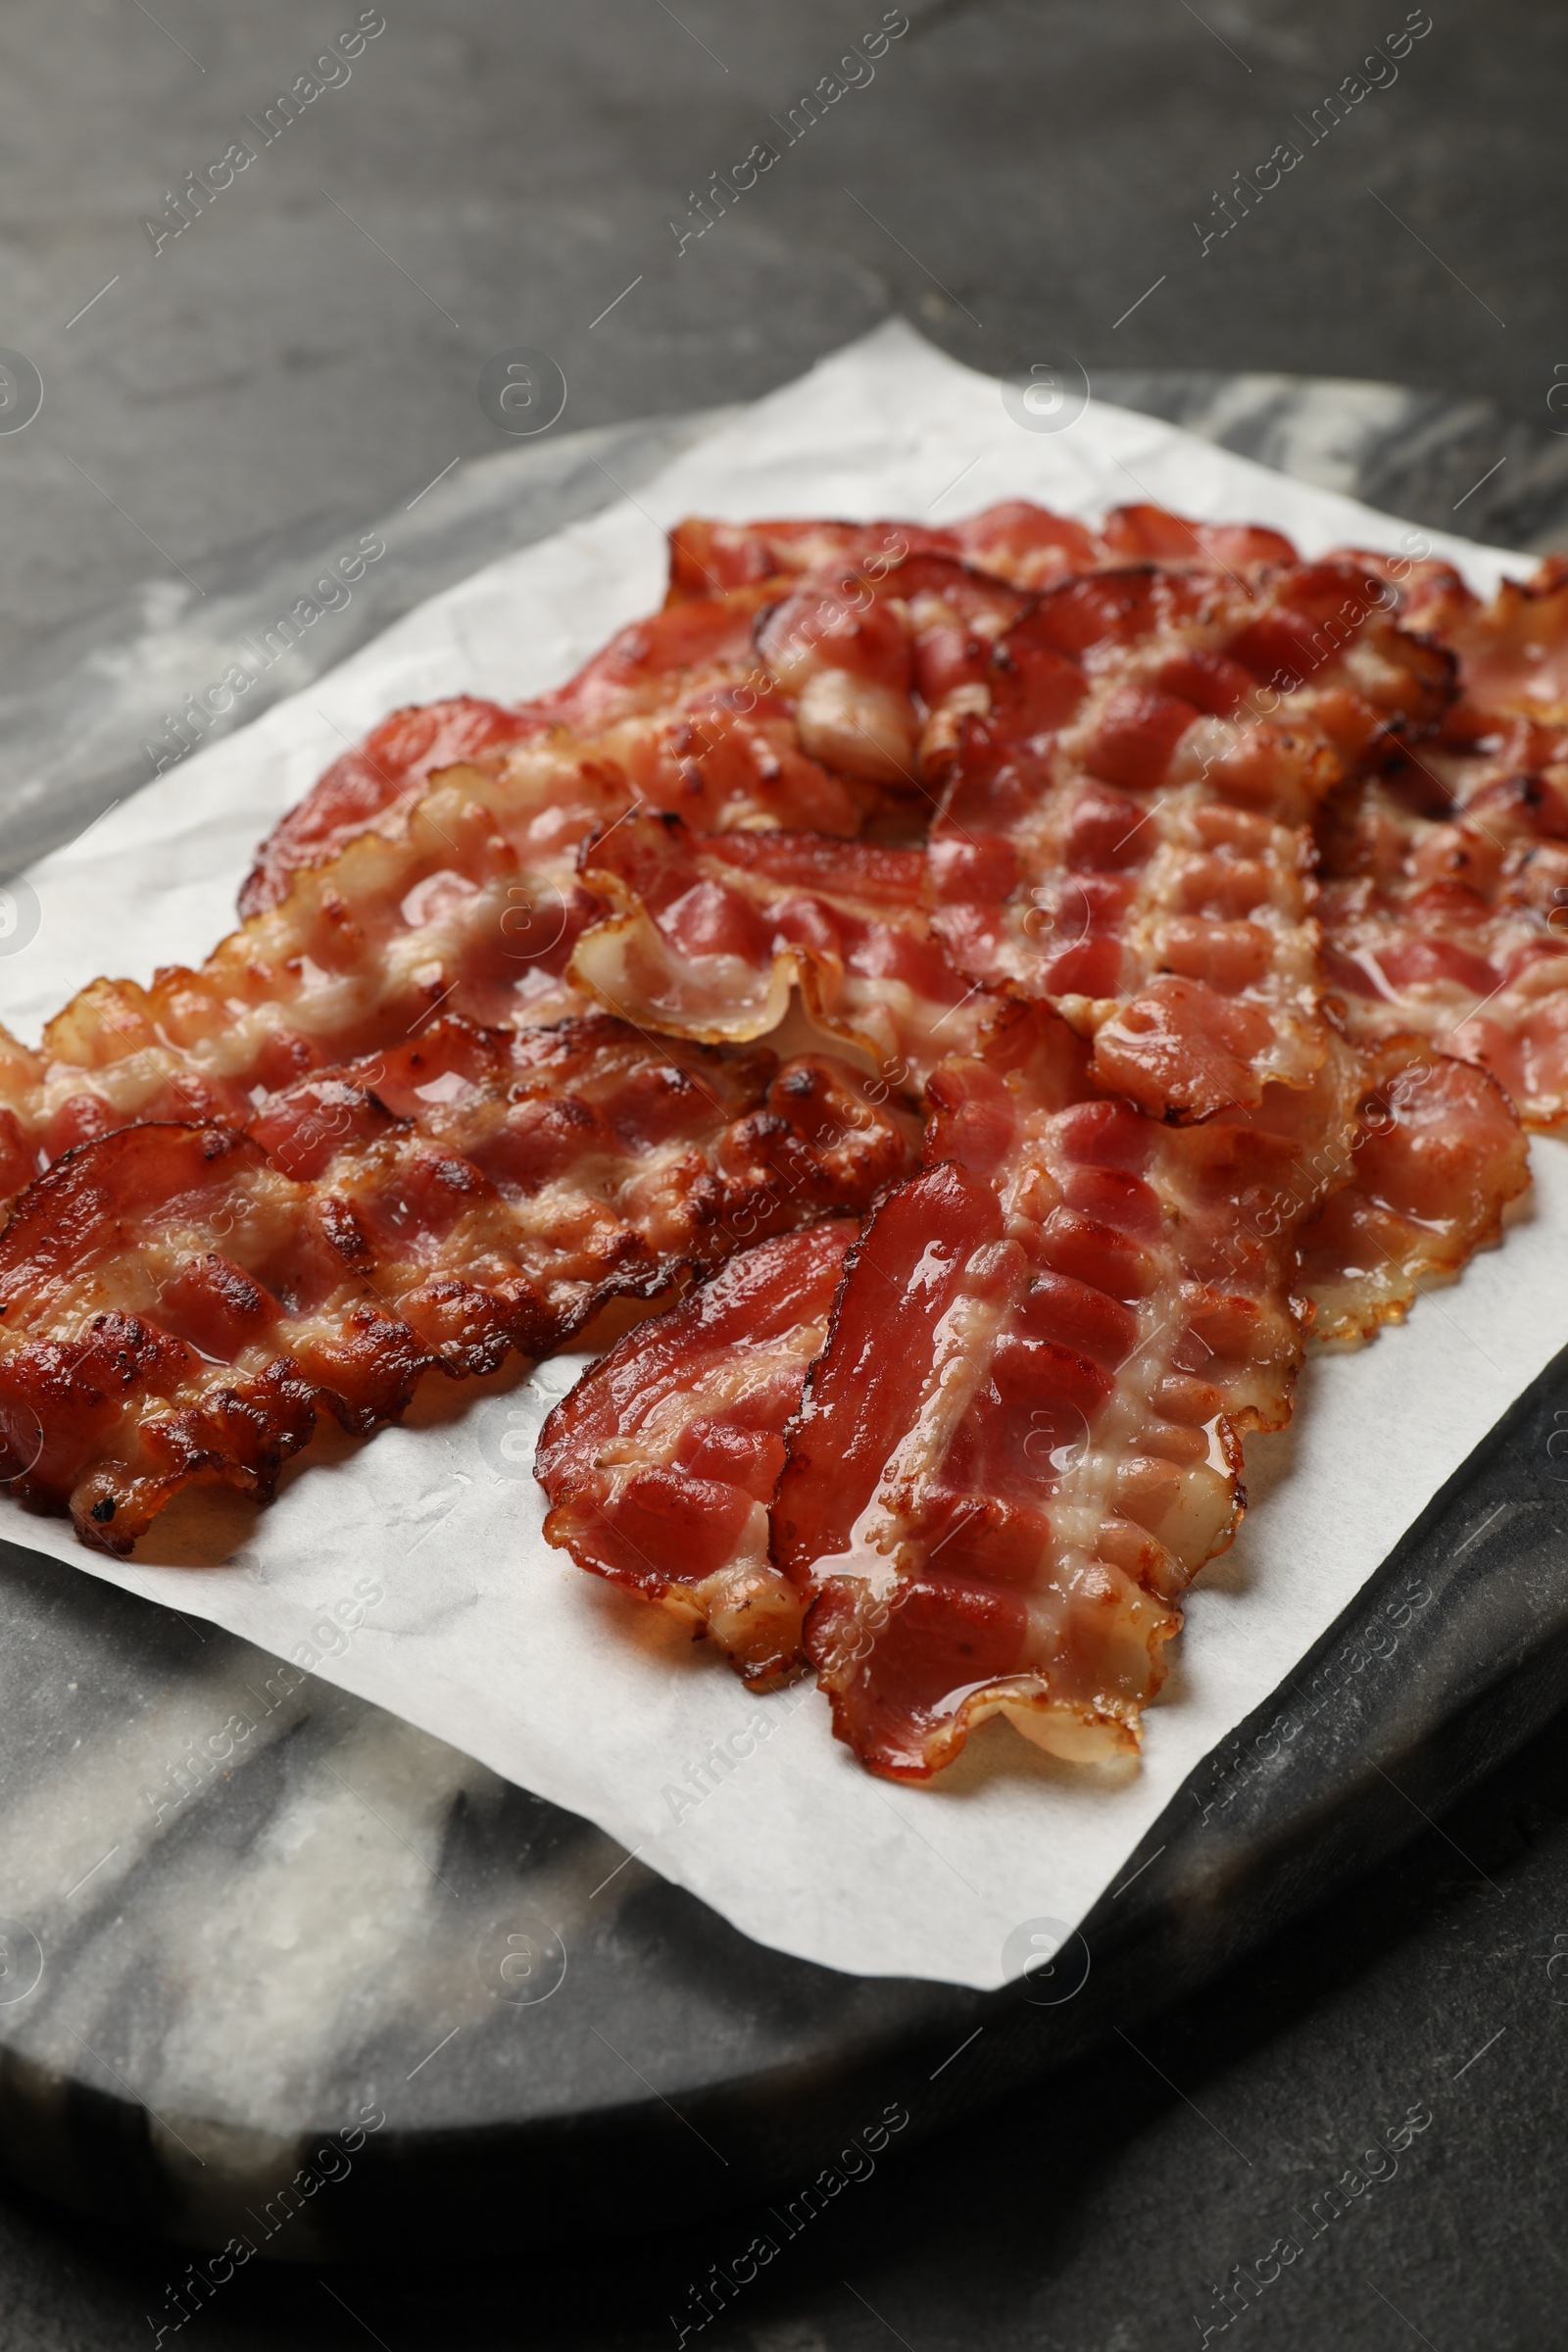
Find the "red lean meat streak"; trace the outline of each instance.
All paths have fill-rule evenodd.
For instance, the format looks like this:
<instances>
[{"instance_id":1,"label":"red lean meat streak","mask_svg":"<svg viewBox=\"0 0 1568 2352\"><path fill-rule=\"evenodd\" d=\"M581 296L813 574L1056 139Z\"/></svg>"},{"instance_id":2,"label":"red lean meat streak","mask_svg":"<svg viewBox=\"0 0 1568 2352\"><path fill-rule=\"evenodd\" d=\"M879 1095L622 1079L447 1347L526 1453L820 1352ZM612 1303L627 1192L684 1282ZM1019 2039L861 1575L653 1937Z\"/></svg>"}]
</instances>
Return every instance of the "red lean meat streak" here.
<instances>
[{"instance_id":1,"label":"red lean meat streak","mask_svg":"<svg viewBox=\"0 0 1568 2352\"><path fill-rule=\"evenodd\" d=\"M1072 1756L1133 1744L1186 1581L1235 1530L1241 1435L1286 1418L1304 1313L1347 1338L1405 1309L1420 1274L1455 1272L1526 1179L1518 1122L1487 1075L1375 1025L1360 1058L1320 1012L1306 821L1331 845L1426 763L1503 760L1496 723L1459 709L1427 746L1451 691L1447 658L1394 626L1399 565L1353 556L1303 566L1277 534L1125 509L1095 531L1017 503L956 526L686 523L673 535L670 601L556 693L513 710L467 700L393 714L263 845L236 931L201 968L84 990L32 1053L0 1036L0 1188L24 1193L0 1246L0 1433L16 1491L121 1551L190 1479L222 1479L265 1497L323 1404L354 1430L396 1415L428 1369L461 1376L558 1346L614 1294L651 1298L690 1268L718 1270L606 1355L548 1423L539 1458L552 1541L709 1632L753 1682L790 1672L805 1641L844 1736L874 1770L923 1778L991 1712ZM1468 689L1544 735L1541 625L1553 600L1484 615L1443 567L1403 567L1411 609L1461 646ZM797 993L811 1025L879 1072L760 1050ZM909 1178L908 1103L928 1109L924 1174Z\"/></svg>"}]
</instances>

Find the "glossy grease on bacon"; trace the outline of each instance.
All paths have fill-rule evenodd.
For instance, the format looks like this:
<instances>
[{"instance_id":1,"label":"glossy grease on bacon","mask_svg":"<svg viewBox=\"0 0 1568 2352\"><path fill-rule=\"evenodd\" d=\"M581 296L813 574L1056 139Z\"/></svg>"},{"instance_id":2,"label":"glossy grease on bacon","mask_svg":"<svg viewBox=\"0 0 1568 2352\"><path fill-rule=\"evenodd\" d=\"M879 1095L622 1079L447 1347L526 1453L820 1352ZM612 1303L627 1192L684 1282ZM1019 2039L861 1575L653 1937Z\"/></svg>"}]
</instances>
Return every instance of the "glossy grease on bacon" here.
<instances>
[{"instance_id":1,"label":"glossy grease on bacon","mask_svg":"<svg viewBox=\"0 0 1568 2352\"><path fill-rule=\"evenodd\" d=\"M781 1066L769 1051L666 1047L604 1016L508 1036L446 1019L401 1050L306 1080L266 1100L244 1135L226 1126L151 1123L126 1127L71 1151L23 1194L0 1242L0 1483L36 1507L69 1510L83 1541L122 1553L179 1489L200 1478L269 1499L283 1462L308 1441L320 1405L359 1434L398 1415L426 1372L467 1377L557 1348L614 1297L653 1298L688 1268L713 1266L751 1238L862 1207L910 1162L908 1142L832 1061L806 1056Z\"/></svg>"}]
</instances>

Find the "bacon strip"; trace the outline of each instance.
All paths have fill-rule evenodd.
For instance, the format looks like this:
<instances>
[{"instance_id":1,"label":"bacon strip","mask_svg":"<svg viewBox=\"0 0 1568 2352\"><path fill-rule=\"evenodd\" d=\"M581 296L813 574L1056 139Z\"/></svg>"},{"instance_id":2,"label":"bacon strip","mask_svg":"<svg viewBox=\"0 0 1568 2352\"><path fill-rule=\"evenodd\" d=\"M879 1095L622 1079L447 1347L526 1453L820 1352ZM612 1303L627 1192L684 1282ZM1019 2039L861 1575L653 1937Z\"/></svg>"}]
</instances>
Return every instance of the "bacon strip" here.
<instances>
[{"instance_id":1,"label":"bacon strip","mask_svg":"<svg viewBox=\"0 0 1568 2352\"><path fill-rule=\"evenodd\" d=\"M1392 726L1424 722L1448 689L1444 664L1389 626L1387 584L1347 564L1296 573L1268 599L1216 588L1211 577L1140 569L1072 584L1043 599L997 640L996 619L920 674L914 702L929 712L918 744L901 739L898 756L930 766L951 744L953 779L930 851L937 932L969 978L1045 995L1097 1039L1096 1073L1151 1109L1201 1117L1231 1102L1254 1102L1269 1079L1303 1084L1323 1055L1316 932L1308 916L1310 844L1299 822L1334 778ZM777 878L724 872L741 861L734 845L695 846L625 824L583 853L582 877L616 906L615 919L579 943L572 974L627 1015L698 1035L755 1036L781 1017L796 980L816 1018L843 997L836 921L852 905L863 970L899 978L897 962L862 951L872 916L876 940L919 947L925 1030L971 993L913 931L908 910L886 913L890 858L866 893L867 861L847 859L838 900L779 888L804 876L801 849L780 854ZM885 621L887 713L862 705L865 733L910 706L906 632L874 598L858 630ZM1269 690L1283 717L1256 716L1260 668L1296 662L1291 688ZM883 586L907 588L937 561L924 556L891 567Z\"/></svg>"},{"instance_id":2,"label":"bacon strip","mask_svg":"<svg viewBox=\"0 0 1568 2352\"><path fill-rule=\"evenodd\" d=\"M1239 574L1297 563L1297 550L1285 536L1261 526L1195 522L1148 503L1112 510L1097 529L1024 500L1000 503L948 528L890 521L859 523L791 519L739 524L687 516L670 534L670 598L672 602L841 564L863 566L902 553L954 560L1029 591L1053 586L1067 576L1152 560L1175 569L1212 569Z\"/></svg>"},{"instance_id":3,"label":"bacon strip","mask_svg":"<svg viewBox=\"0 0 1568 2352\"><path fill-rule=\"evenodd\" d=\"M308 1440L319 1404L360 1433L399 1414L428 1370L460 1378L557 1348L615 1296L654 1297L688 1267L712 1265L752 1237L864 1206L912 1157L900 1127L865 1101L843 1066L812 1056L781 1065L768 1051L665 1047L605 1017L500 1036L448 1018L400 1051L310 1080L268 1102L245 1136L220 1125L132 1125L72 1151L26 1191L0 1240L0 1423L10 1491L44 1509L68 1508L83 1541L122 1553L185 1483L216 1479L268 1500L282 1463Z\"/></svg>"},{"instance_id":4,"label":"bacon strip","mask_svg":"<svg viewBox=\"0 0 1568 2352\"><path fill-rule=\"evenodd\" d=\"M1424 1281L1452 1280L1476 1250L1500 1237L1503 1209L1529 1187L1528 1145L1511 1102L1486 1070L1425 1050L1420 1040L1404 1036L1359 1055L1363 1075L1351 1180L1331 1195L1301 1234L1300 1294L1317 1339L1351 1343L1369 1338L1386 1321L1402 1319Z\"/></svg>"},{"instance_id":5,"label":"bacon strip","mask_svg":"<svg viewBox=\"0 0 1568 2352\"><path fill-rule=\"evenodd\" d=\"M837 1282L858 1224L838 1219L744 1250L665 1313L626 1334L552 1412L541 1434L534 1471L552 1505L543 1528L548 1541L569 1549L580 1566L628 1587L711 1638L751 1686L770 1685L800 1663L801 1593L769 1561L768 1506L784 1460L784 1427L799 1406L808 1365L822 1345Z\"/></svg>"},{"instance_id":6,"label":"bacon strip","mask_svg":"<svg viewBox=\"0 0 1568 2352\"><path fill-rule=\"evenodd\" d=\"M258 850L256 862L241 889L237 907L242 918L281 902L295 873L307 865L324 863L391 805L415 799L438 770L465 761L531 730L524 711L465 696L396 710L325 770L314 788L285 815Z\"/></svg>"},{"instance_id":7,"label":"bacon strip","mask_svg":"<svg viewBox=\"0 0 1568 2352\"><path fill-rule=\"evenodd\" d=\"M245 1125L259 1096L410 1036L440 1006L484 1026L557 1018L581 1006L563 975L573 940L593 908L571 871L578 838L615 812L619 794L596 776L544 760L528 781L465 768L429 792L387 832L362 832L328 864L300 871L284 901L251 917L196 969L164 968L149 987L101 979L82 991L47 1027L37 1053L0 1037L0 1098L33 1170L79 1143L136 1120L169 1119Z\"/></svg>"},{"instance_id":8,"label":"bacon strip","mask_svg":"<svg viewBox=\"0 0 1568 2352\"><path fill-rule=\"evenodd\" d=\"M264 843L239 898L242 917L279 902L299 868L325 860L389 808L409 805L438 771L557 724L580 734L643 713L716 660L746 667L749 648L729 639L727 615L748 608L718 605L727 592L782 588L805 572L825 572L852 593L912 558L991 576L991 600L971 587L966 609L943 615L948 628L988 627L998 580L1031 591L1070 573L1142 560L1241 571L1296 561L1295 549L1281 535L1252 526L1195 524L1152 507L1129 507L1111 514L1098 532L1023 501L1004 503L947 530L892 522L862 525L789 522L734 525L688 518L671 533L670 607L704 603L706 613L666 612L624 630L565 687L512 708L466 696L398 710L335 762Z\"/></svg>"},{"instance_id":9,"label":"bacon strip","mask_svg":"<svg viewBox=\"0 0 1568 2352\"><path fill-rule=\"evenodd\" d=\"M1505 1086L1529 1126L1548 1129L1568 1118L1568 800L1548 769L1514 777L1475 809L1438 805L1418 814L1396 797L1397 787L1360 792L1324 826L1322 911L1328 975L1342 995L1350 1033L1374 1046L1387 1037L1416 1030L1435 1051L1479 1062Z\"/></svg>"},{"instance_id":10,"label":"bacon strip","mask_svg":"<svg viewBox=\"0 0 1568 2352\"><path fill-rule=\"evenodd\" d=\"M504 759L507 745L551 746L568 762L595 745L600 765L622 782L621 805L639 795L659 806L682 806L716 826L757 816L759 779L796 792L795 821L836 832L857 828L854 795L802 760L787 710L770 710L752 728L760 670L752 639L758 614L768 599L744 588L624 628L564 687L512 709L465 698L396 712L331 767L264 843L239 900L242 916L279 902L297 871L329 858L366 827L411 807L441 768L490 756L490 765Z\"/></svg>"},{"instance_id":11,"label":"bacon strip","mask_svg":"<svg viewBox=\"0 0 1568 2352\"><path fill-rule=\"evenodd\" d=\"M238 903L244 916L280 902L297 871L331 858L361 831L415 803L441 769L471 760L501 760L512 743L594 746L600 764L623 770L640 802L676 808L710 827L788 819L756 794L760 774L793 792L793 821L832 833L853 832L878 802L867 786L901 782L910 759L889 758L889 748L913 745L912 689L973 661L1022 606L1017 593L943 555L910 566L908 539L893 535L885 548L864 548L864 569L826 552L827 574L808 591L756 566L732 565L719 593L675 597L662 612L623 629L564 686L512 709L466 697L397 711L330 767L262 845ZM897 611L885 582L900 568Z\"/></svg>"},{"instance_id":12,"label":"bacon strip","mask_svg":"<svg viewBox=\"0 0 1568 2352\"><path fill-rule=\"evenodd\" d=\"M1450 596L1444 621L1459 656L1462 696L1435 743L1388 775L1352 785L1327 805L1319 826L1326 961L1352 1034L1373 1044L1413 1030L1439 1051L1483 1064L1507 1088L1530 1127L1552 1127L1568 1118L1568 571L1553 561L1529 584L1505 583L1490 607Z\"/></svg>"},{"instance_id":13,"label":"bacon strip","mask_svg":"<svg viewBox=\"0 0 1568 2352\"><path fill-rule=\"evenodd\" d=\"M1180 1624L1177 1596L1199 1565L1228 1544L1240 1514L1241 1437L1284 1422L1301 1343L1292 1304L1298 1229L1350 1163L1357 1073L1352 1055L1332 1048L1309 1088L1269 1088L1260 1106L1176 1129L1096 1095L1083 1044L1045 1008L1013 1007L984 1053L936 1073L928 1172L888 1196L848 1262L827 1347L812 1369L774 1506L775 1559L810 1594L806 1648L833 1701L837 1732L875 1772L919 1780L953 1759L976 1723L997 1712L1054 1753L1088 1758L1137 1746L1139 1714L1162 1679L1161 1648Z\"/></svg>"},{"instance_id":14,"label":"bacon strip","mask_svg":"<svg viewBox=\"0 0 1568 2352\"><path fill-rule=\"evenodd\" d=\"M1302 825L1330 788L1391 732L1429 726L1452 691L1445 659L1392 624L1393 589L1357 563L1335 561L1283 572L1259 591L1146 567L1071 581L1047 594L998 644L985 714L969 719L955 752L947 800L930 844L937 929L963 971L1048 1000L1096 1043L1096 1075L1156 1114L1203 1117L1230 1103L1256 1103L1267 1083L1307 1084L1323 1056L1316 932L1309 915L1311 843Z\"/></svg>"},{"instance_id":15,"label":"bacon strip","mask_svg":"<svg viewBox=\"0 0 1568 2352\"><path fill-rule=\"evenodd\" d=\"M1490 603L1484 605L1460 584L1450 591L1436 621L1458 658L1466 700L1478 710L1514 712L1553 727L1568 726L1568 559L1558 555L1546 558L1528 581L1504 580Z\"/></svg>"}]
</instances>

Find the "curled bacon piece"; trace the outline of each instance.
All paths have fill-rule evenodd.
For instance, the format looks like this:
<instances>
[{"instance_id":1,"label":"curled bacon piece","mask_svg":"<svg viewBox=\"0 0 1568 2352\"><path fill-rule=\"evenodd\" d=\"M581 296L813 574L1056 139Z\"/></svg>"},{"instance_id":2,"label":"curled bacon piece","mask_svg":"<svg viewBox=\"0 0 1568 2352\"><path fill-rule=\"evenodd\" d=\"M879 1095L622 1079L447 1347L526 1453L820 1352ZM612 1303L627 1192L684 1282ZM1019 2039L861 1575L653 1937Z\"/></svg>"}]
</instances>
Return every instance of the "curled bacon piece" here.
<instances>
[{"instance_id":1,"label":"curled bacon piece","mask_svg":"<svg viewBox=\"0 0 1568 2352\"><path fill-rule=\"evenodd\" d=\"M1510 1100L1484 1069L1425 1050L1421 1040L1405 1037L1361 1054L1363 1077L1351 1180L1331 1195L1300 1236L1299 1287L1317 1338L1340 1342L1369 1339L1382 1322L1403 1319L1423 1281L1452 1280L1478 1249L1499 1239L1503 1210L1529 1184L1528 1146Z\"/></svg>"},{"instance_id":2,"label":"curled bacon piece","mask_svg":"<svg viewBox=\"0 0 1568 2352\"><path fill-rule=\"evenodd\" d=\"M221 1481L267 1500L283 1461L308 1440L319 1403L357 1432L398 1415L426 1371L464 1377L558 1347L615 1296L654 1297L688 1267L713 1265L750 1238L864 1205L911 1157L906 1138L832 1061L805 1056L783 1066L766 1050L666 1048L604 1016L502 1036L447 1019L399 1052L310 1078L265 1102L245 1136L223 1126L153 1123L124 1128L72 1151L25 1191L0 1241L0 1475L26 1501L71 1512L83 1541L123 1552L175 1492L195 1478Z\"/></svg>"},{"instance_id":3,"label":"curled bacon piece","mask_svg":"<svg viewBox=\"0 0 1568 2352\"><path fill-rule=\"evenodd\" d=\"M580 1566L627 1586L711 1638L750 1685L769 1685L800 1663L801 1593L769 1561L768 1506L785 1457L783 1430L800 1403L808 1367L822 1344L846 1250L858 1230L855 1221L833 1220L743 1250L665 1313L624 1335L550 1415L541 1434L534 1471L552 1505L543 1528L548 1541L568 1548Z\"/></svg>"},{"instance_id":4,"label":"curled bacon piece","mask_svg":"<svg viewBox=\"0 0 1568 2352\"><path fill-rule=\"evenodd\" d=\"M946 556L902 550L856 564L829 565L794 583L759 622L758 647L778 686L792 696L803 747L822 762L886 788L892 800L929 797L921 781L983 690L997 641L1029 603L1019 592Z\"/></svg>"},{"instance_id":5,"label":"curled bacon piece","mask_svg":"<svg viewBox=\"0 0 1568 2352\"><path fill-rule=\"evenodd\" d=\"M1352 1056L1333 1045L1309 1088L1269 1088L1260 1106L1176 1129L1096 1094L1082 1043L1044 1007L1013 1006L981 1053L936 1072L928 1172L890 1194L848 1261L826 1348L812 1369L774 1506L775 1559L810 1595L806 1648L833 1701L837 1732L874 1771L918 1780L952 1760L976 1723L997 1712L1054 1752L1085 1758L1136 1747L1139 1712L1161 1681L1160 1648L1180 1623L1176 1600L1193 1572L1229 1542L1240 1514L1241 1436L1285 1421L1301 1341L1292 1302L1298 1228L1349 1170L1357 1073Z\"/></svg>"},{"instance_id":6,"label":"curled bacon piece","mask_svg":"<svg viewBox=\"0 0 1568 2352\"><path fill-rule=\"evenodd\" d=\"M786 1016L795 985L816 1026L862 1047L897 1084L923 1073L963 1042L977 1019L975 987L950 963L921 905L926 873L924 851L783 832L695 836L674 817L628 817L583 846L579 863L582 881L616 911L579 938L569 968L571 979L618 1014L669 1034L739 1042L766 1035Z\"/></svg>"},{"instance_id":7,"label":"curled bacon piece","mask_svg":"<svg viewBox=\"0 0 1568 2352\"><path fill-rule=\"evenodd\" d=\"M1154 1113L1202 1118L1229 1103L1256 1103L1267 1083L1307 1084L1323 1056L1316 932L1309 915L1311 843L1302 825L1333 784L1390 734L1430 726L1452 691L1446 658L1394 626L1395 589L1356 562L1334 560L1281 573L1250 589L1197 571L1171 575L1147 566L1070 581L1046 595L997 645L985 711L966 721L953 759L945 809L930 838L936 926L955 961L973 977L1046 998L1096 1042L1096 1075Z\"/></svg>"}]
</instances>

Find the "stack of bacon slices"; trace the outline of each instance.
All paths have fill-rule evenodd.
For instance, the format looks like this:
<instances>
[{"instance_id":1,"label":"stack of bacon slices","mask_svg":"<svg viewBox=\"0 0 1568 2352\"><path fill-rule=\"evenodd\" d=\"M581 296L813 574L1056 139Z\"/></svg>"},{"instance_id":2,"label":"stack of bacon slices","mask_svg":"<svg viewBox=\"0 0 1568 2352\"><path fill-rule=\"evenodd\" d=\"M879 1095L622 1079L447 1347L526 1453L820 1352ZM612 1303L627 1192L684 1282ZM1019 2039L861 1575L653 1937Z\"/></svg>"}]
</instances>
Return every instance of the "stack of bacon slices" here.
<instances>
[{"instance_id":1,"label":"stack of bacon slices","mask_svg":"<svg viewBox=\"0 0 1568 2352\"><path fill-rule=\"evenodd\" d=\"M429 1370L460 1378L558 1349L617 1298L673 1302L632 1324L549 1418L537 1456L553 1544L704 1632L756 1687L814 1668L840 1735L874 1772L927 1778L992 1714L1070 1759L1134 1749L1189 1580L1236 1532L1245 1434L1285 1424L1306 1335L1359 1341L1490 1240L1529 1177L1522 1129L1568 1118L1568 570L1479 603L1447 565L1346 551L1308 564L1277 533L1125 508L1095 530L1017 502L956 526L685 522L673 535L669 599L557 692L513 710L468 699L396 713L333 767L263 847L234 931L201 966L83 990L30 1050L0 1034L0 1482L122 1554L183 1486L220 1481L265 1501L324 1409L359 1434L400 1414Z\"/></svg>"}]
</instances>

